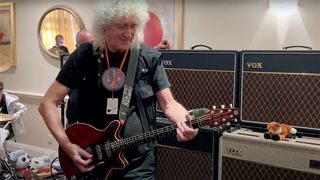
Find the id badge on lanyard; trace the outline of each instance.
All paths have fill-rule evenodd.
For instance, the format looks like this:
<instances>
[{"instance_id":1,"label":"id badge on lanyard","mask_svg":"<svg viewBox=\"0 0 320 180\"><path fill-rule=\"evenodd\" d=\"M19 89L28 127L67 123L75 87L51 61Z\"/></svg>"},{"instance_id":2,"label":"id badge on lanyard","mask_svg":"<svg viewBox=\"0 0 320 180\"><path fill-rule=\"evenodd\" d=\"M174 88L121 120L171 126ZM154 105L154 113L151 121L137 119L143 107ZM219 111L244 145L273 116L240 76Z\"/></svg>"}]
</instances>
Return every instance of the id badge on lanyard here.
<instances>
[{"instance_id":1,"label":"id badge on lanyard","mask_svg":"<svg viewBox=\"0 0 320 180\"><path fill-rule=\"evenodd\" d=\"M106 114L110 115L114 115L118 114L118 102L119 102L118 98L108 98L107 101Z\"/></svg>"}]
</instances>

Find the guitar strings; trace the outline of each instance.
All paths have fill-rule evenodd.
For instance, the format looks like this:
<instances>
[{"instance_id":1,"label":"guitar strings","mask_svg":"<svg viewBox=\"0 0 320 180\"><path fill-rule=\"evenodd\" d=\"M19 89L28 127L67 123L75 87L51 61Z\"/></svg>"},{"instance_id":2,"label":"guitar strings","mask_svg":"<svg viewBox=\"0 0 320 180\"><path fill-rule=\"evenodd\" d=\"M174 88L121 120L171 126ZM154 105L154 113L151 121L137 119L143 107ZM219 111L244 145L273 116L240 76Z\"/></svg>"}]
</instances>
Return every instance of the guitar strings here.
<instances>
[{"instance_id":1,"label":"guitar strings","mask_svg":"<svg viewBox=\"0 0 320 180\"><path fill-rule=\"evenodd\" d=\"M143 140L147 140L149 137L152 141L155 140L158 135L160 139L162 134L164 138L165 137L165 133L171 134L170 133L176 129L177 129L177 125L175 124L168 126L151 131L147 132L137 135L116 141L104 143L105 144L96 145L103 151L111 152L110 150L112 150L112 152L116 152L120 151L131 146L135 146L137 145L147 143ZM201 127L201 123L208 120L209 119L219 118L220 116L220 121L219 119L213 122L216 122L221 121L222 117L230 113L226 112L222 112L214 113L214 110L209 113L200 117L196 118L193 119L189 121L190 123L186 122L186 123L192 125L190 126L197 124L198 126L196 127Z\"/></svg>"},{"instance_id":2,"label":"guitar strings","mask_svg":"<svg viewBox=\"0 0 320 180\"><path fill-rule=\"evenodd\" d=\"M135 145L141 141L141 144L144 143L143 139L148 138L154 139L157 135L160 135L166 132L170 133L170 131L174 130L178 127L177 126L176 124L168 126L167 126L163 128L156 129L155 131L151 131L138 135L130 137L109 143L103 144L101 145L100 149L105 151L106 149L116 151L118 151L128 146ZM198 124L198 127L200 127L199 123L200 123L203 121L221 116L222 113L213 114L215 113L210 113L197 118L190 120L191 124Z\"/></svg>"}]
</instances>

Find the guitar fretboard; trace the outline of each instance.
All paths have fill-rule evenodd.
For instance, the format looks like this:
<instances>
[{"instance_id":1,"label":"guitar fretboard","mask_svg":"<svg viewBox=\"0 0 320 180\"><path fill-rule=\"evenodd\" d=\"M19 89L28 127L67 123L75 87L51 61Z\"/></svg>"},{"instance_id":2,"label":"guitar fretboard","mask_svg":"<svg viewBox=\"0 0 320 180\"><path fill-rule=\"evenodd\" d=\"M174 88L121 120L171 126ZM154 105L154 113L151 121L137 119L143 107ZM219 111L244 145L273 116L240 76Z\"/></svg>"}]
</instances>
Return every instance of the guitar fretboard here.
<instances>
[{"instance_id":1,"label":"guitar fretboard","mask_svg":"<svg viewBox=\"0 0 320 180\"><path fill-rule=\"evenodd\" d=\"M102 144L100 148L105 151L107 152L107 154L120 152L121 151L132 148L139 145L144 144L158 140L175 134L177 127L176 123L175 125L171 125L151 131L127 138L112 142L108 142L104 144ZM203 126L207 126L208 125L204 122L210 121L214 121L210 123L213 126L218 126L224 124L228 119L232 119L238 113L236 112L231 113L232 109L227 110L229 111L221 111L217 113L212 112L212 113L207 114L198 118L193 119L185 123L190 127L193 128L198 128Z\"/></svg>"}]
</instances>

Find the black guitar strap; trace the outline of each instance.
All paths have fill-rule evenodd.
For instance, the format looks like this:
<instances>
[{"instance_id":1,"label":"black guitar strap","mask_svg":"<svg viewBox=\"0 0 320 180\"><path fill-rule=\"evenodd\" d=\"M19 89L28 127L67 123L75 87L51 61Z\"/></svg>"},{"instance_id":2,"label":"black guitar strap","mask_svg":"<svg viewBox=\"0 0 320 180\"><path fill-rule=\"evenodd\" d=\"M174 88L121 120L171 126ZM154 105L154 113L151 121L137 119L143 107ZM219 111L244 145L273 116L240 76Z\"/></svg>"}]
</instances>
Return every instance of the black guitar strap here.
<instances>
[{"instance_id":1,"label":"black guitar strap","mask_svg":"<svg viewBox=\"0 0 320 180\"><path fill-rule=\"evenodd\" d=\"M119 119L126 120L127 116L127 111L128 113L131 98L135 76L138 62L138 54L139 52L137 47L133 46L131 49L130 58L127 73L124 86L123 95L120 106L119 113Z\"/></svg>"},{"instance_id":2,"label":"black guitar strap","mask_svg":"<svg viewBox=\"0 0 320 180\"><path fill-rule=\"evenodd\" d=\"M132 47L131 50L129 63L124 88L122 100L120 105L119 114L119 119L126 120L127 116L127 113L129 109L130 101L132 93L133 87L138 61L138 55L139 51L137 47ZM148 127L147 123L147 119L146 117L142 117L142 125L144 130L147 131ZM151 151L154 155L153 147L154 147L153 143L148 143ZM140 106L140 110L144 110L140 100L138 100L138 105ZM141 112L142 116L145 116L145 112Z\"/></svg>"}]
</instances>

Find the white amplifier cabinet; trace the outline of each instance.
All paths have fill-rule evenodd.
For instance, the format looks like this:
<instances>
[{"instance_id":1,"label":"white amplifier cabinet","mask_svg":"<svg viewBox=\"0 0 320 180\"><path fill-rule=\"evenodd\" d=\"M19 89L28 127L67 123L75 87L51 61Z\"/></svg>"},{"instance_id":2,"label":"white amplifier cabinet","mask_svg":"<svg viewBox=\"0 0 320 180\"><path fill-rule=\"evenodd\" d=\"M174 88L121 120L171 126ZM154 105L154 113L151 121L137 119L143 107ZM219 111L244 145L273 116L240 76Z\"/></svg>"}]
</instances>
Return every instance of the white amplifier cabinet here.
<instances>
[{"instance_id":1,"label":"white amplifier cabinet","mask_svg":"<svg viewBox=\"0 0 320 180\"><path fill-rule=\"evenodd\" d=\"M298 179L301 180L320 180L320 138L306 137L290 139L286 139L282 141L275 141L268 139L264 139L263 133L253 131L246 129L239 129L230 133L226 131L221 138L220 142L219 177L220 180L246 180L250 179L269 180L273 179L280 180Z\"/></svg>"}]
</instances>

